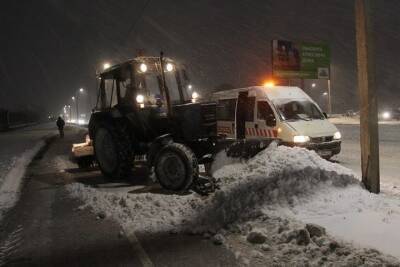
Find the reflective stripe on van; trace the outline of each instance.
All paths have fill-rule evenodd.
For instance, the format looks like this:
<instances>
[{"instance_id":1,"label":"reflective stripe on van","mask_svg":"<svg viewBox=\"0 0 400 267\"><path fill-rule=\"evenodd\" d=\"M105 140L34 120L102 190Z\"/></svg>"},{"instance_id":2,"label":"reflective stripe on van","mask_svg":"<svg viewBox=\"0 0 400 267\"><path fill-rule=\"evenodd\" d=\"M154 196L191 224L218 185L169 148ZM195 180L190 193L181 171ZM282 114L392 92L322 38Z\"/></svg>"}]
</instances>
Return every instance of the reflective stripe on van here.
<instances>
[{"instance_id":1,"label":"reflective stripe on van","mask_svg":"<svg viewBox=\"0 0 400 267\"><path fill-rule=\"evenodd\" d=\"M246 128L246 135L253 136L273 137L277 137L277 130L273 129L262 129L250 128Z\"/></svg>"}]
</instances>

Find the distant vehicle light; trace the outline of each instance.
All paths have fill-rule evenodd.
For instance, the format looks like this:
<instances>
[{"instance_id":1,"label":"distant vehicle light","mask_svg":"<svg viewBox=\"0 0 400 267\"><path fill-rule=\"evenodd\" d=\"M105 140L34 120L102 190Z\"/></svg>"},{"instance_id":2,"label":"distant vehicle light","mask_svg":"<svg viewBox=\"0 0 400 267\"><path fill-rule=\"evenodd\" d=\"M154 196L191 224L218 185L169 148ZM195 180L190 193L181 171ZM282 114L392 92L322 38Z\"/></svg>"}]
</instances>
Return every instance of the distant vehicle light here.
<instances>
[{"instance_id":1,"label":"distant vehicle light","mask_svg":"<svg viewBox=\"0 0 400 267\"><path fill-rule=\"evenodd\" d=\"M78 122L79 125L81 125L85 124L85 120L81 119L79 119Z\"/></svg>"},{"instance_id":2,"label":"distant vehicle light","mask_svg":"<svg viewBox=\"0 0 400 267\"><path fill-rule=\"evenodd\" d=\"M338 140L342 138L341 133L338 131L337 133L336 131L333 137L335 140Z\"/></svg>"},{"instance_id":3,"label":"distant vehicle light","mask_svg":"<svg viewBox=\"0 0 400 267\"><path fill-rule=\"evenodd\" d=\"M382 114L382 118L385 119L390 119L391 117L391 113L386 111L387 112L383 112Z\"/></svg>"},{"instance_id":4,"label":"distant vehicle light","mask_svg":"<svg viewBox=\"0 0 400 267\"><path fill-rule=\"evenodd\" d=\"M173 71L174 67L173 64L169 63L167 63L166 66L166 71L171 72L169 71Z\"/></svg>"},{"instance_id":5,"label":"distant vehicle light","mask_svg":"<svg viewBox=\"0 0 400 267\"><path fill-rule=\"evenodd\" d=\"M144 102L144 96L140 94L136 96L136 102L140 104L143 104Z\"/></svg>"},{"instance_id":6,"label":"distant vehicle light","mask_svg":"<svg viewBox=\"0 0 400 267\"><path fill-rule=\"evenodd\" d=\"M193 92L192 95L192 99L198 99L199 98L199 94L197 92Z\"/></svg>"},{"instance_id":7,"label":"distant vehicle light","mask_svg":"<svg viewBox=\"0 0 400 267\"><path fill-rule=\"evenodd\" d=\"M145 72L146 72L148 68L147 69L147 65L145 63L141 63L139 69L140 67L140 71L144 73Z\"/></svg>"},{"instance_id":8,"label":"distant vehicle light","mask_svg":"<svg viewBox=\"0 0 400 267\"><path fill-rule=\"evenodd\" d=\"M192 85L190 84L187 86L190 91L192 89Z\"/></svg>"},{"instance_id":9,"label":"distant vehicle light","mask_svg":"<svg viewBox=\"0 0 400 267\"><path fill-rule=\"evenodd\" d=\"M300 135L302 136L294 136L293 138L293 142L296 143L305 143L310 141L310 137L308 136L304 136Z\"/></svg>"},{"instance_id":10,"label":"distant vehicle light","mask_svg":"<svg viewBox=\"0 0 400 267\"><path fill-rule=\"evenodd\" d=\"M198 98L199 98L199 94L197 92L193 92L192 95L192 103L196 103Z\"/></svg>"}]
</instances>

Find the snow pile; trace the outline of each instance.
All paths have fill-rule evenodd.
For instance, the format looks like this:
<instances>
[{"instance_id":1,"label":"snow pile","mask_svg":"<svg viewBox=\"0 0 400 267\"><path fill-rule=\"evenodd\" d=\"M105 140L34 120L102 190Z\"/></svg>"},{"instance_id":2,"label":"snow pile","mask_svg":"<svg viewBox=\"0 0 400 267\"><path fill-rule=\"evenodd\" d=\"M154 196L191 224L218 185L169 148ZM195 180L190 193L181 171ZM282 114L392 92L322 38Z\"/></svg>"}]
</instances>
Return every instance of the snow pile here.
<instances>
[{"instance_id":1,"label":"snow pile","mask_svg":"<svg viewBox=\"0 0 400 267\"><path fill-rule=\"evenodd\" d=\"M331 188L323 188L311 197L305 198L294 205L281 210L291 217L307 222L312 222L326 227L330 233L345 240L351 240L358 245L371 247L400 258L400 250L398 246L400 243L400 234L399 230L400 220L400 200L398 196L390 195L382 193L380 195L372 194L355 185L343 189Z\"/></svg>"},{"instance_id":2,"label":"snow pile","mask_svg":"<svg viewBox=\"0 0 400 267\"><path fill-rule=\"evenodd\" d=\"M18 199L19 192L23 177L24 177L26 169L34 157L40 150L41 148L45 146L45 141L41 140L32 148L25 151L24 153L14 160L12 166L9 166L9 172L5 175L0 188L0 220L6 210L14 206Z\"/></svg>"},{"instance_id":3,"label":"snow pile","mask_svg":"<svg viewBox=\"0 0 400 267\"><path fill-rule=\"evenodd\" d=\"M228 225L225 230L220 230L218 234L224 234L225 238L225 245L233 251L240 265L251 266L399 266L399 261L390 256L382 255L378 250L367 248L358 248L348 243L338 241L333 237L327 234L325 228L312 224L303 224L290 218L283 218L281 217L259 213L249 220Z\"/></svg>"},{"instance_id":4,"label":"snow pile","mask_svg":"<svg viewBox=\"0 0 400 267\"><path fill-rule=\"evenodd\" d=\"M330 208L325 203L334 204L334 198L340 198L339 194L334 196L327 203L323 198L324 194L328 195L333 192L341 192L348 188L365 192L351 171L343 167L320 158L315 152L300 148L290 148L273 144L269 148L261 152L253 158L245 162L227 159L223 154L219 154L213 168L215 177L221 180L221 189L206 198L196 194L178 195L166 192L144 193L109 192L74 183L67 186L73 196L81 199L98 214L116 219L124 229L133 229L137 232L145 231L158 232L188 232L194 234L203 234L207 237L213 236L214 244L225 243L238 253L238 258L245 264L257 265L255 259L262 258L265 265L265 255L272 255L270 263L282 262L289 265L296 254L302 257L296 257L297 264L303 264L303 260L317 265L330 262L341 262L347 265L363 262L369 264L378 264L395 262L393 258L388 258L375 251L356 249L351 245L337 242L331 237L327 235L311 238L309 230L305 231L301 219L309 223L308 218L295 216L302 212L301 207L313 199L318 199L305 214L313 217L312 211L323 211ZM253 229L259 229L266 237L264 246L273 246L273 250L259 245L250 244L245 238ZM299 235L308 239L307 244L298 241ZM362 202L362 197L357 200ZM343 204L347 201L343 198Z\"/></svg>"},{"instance_id":5,"label":"snow pile","mask_svg":"<svg viewBox=\"0 0 400 267\"><path fill-rule=\"evenodd\" d=\"M212 228L217 229L229 223L239 219L246 218L255 208L259 207L264 203L291 203L301 195L310 194L323 184L342 186L358 182L348 170L336 164L330 163L322 159L315 153L303 149L272 146L246 162L227 165L215 171L213 175L221 180L221 189L211 196L204 198L195 194L183 195L145 193L135 194L103 192L80 184L72 184L67 187L72 195L81 199L96 210L103 211L116 218L123 224L128 224L139 231L185 231L189 229L193 231L201 231ZM219 155L220 160L226 161L223 156Z\"/></svg>"}]
</instances>

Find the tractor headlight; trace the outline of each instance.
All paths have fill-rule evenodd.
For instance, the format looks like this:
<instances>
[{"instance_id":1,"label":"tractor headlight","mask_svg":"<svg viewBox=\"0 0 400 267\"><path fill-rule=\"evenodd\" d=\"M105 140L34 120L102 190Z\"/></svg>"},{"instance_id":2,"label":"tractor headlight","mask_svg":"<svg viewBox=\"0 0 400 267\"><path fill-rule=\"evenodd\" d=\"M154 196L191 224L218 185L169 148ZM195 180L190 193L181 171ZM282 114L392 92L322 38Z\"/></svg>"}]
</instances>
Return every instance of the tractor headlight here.
<instances>
[{"instance_id":1,"label":"tractor headlight","mask_svg":"<svg viewBox=\"0 0 400 267\"><path fill-rule=\"evenodd\" d=\"M336 141L337 140L341 139L341 137L342 137L340 132L338 131L336 132L335 133L333 137Z\"/></svg>"},{"instance_id":2,"label":"tractor headlight","mask_svg":"<svg viewBox=\"0 0 400 267\"><path fill-rule=\"evenodd\" d=\"M140 94L139 93L136 97L136 102L140 104L143 104L144 102L144 96Z\"/></svg>"},{"instance_id":3,"label":"tractor headlight","mask_svg":"<svg viewBox=\"0 0 400 267\"><path fill-rule=\"evenodd\" d=\"M139 67L141 72L143 73L147 71L147 65L145 63L141 63Z\"/></svg>"},{"instance_id":4,"label":"tractor headlight","mask_svg":"<svg viewBox=\"0 0 400 267\"><path fill-rule=\"evenodd\" d=\"M298 136L294 136L293 138L293 142L296 143L305 143L310 141L310 137L309 136L305 136L302 135Z\"/></svg>"},{"instance_id":5,"label":"tractor headlight","mask_svg":"<svg viewBox=\"0 0 400 267\"><path fill-rule=\"evenodd\" d=\"M173 64L169 63L167 63L166 66L166 71L171 72L169 71L173 71L174 67Z\"/></svg>"}]
</instances>

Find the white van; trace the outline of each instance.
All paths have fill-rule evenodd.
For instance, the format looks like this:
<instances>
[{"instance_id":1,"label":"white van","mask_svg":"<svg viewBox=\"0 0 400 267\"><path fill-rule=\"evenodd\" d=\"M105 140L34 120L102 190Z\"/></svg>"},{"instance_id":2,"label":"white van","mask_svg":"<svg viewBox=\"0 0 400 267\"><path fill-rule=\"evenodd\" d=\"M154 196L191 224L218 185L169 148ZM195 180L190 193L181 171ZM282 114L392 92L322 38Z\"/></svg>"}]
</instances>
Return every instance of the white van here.
<instances>
[{"instance_id":1,"label":"white van","mask_svg":"<svg viewBox=\"0 0 400 267\"><path fill-rule=\"evenodd\" d=\"M281 140L282 144L290 146L299 146L314 150L323 158L329 158L336 154L340 153L341 147L341 135L337 128L327 120L326 116L317 105L304 91L297 87L279 86L256 86L217 92L213 94L213 100L217 102L217 133L227 138L238 139L249 139L276 138Z\"/></svg>"}]
</instances>

